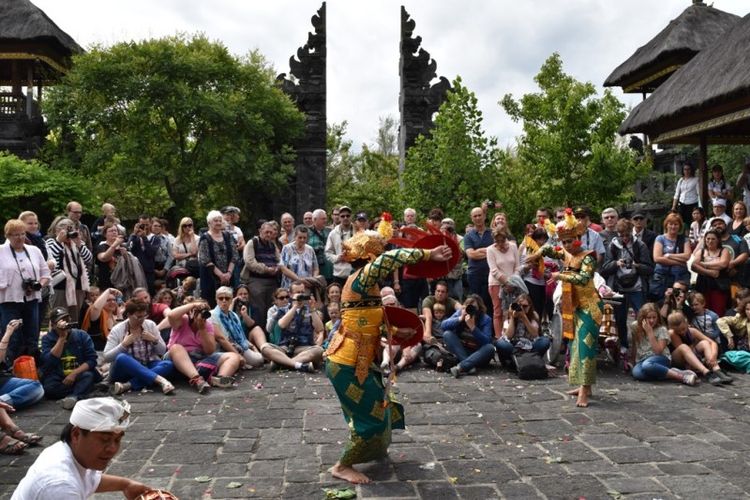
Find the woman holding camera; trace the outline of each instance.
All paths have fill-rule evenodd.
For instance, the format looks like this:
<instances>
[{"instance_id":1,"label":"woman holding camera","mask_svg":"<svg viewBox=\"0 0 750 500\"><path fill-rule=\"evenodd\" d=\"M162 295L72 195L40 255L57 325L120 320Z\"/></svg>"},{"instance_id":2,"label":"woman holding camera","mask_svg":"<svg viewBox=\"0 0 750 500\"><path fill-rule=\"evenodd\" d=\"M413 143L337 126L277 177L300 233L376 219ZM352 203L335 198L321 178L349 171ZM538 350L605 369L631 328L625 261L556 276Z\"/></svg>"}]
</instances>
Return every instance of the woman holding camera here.
<instances>
[{"instance_id":1,"label":"woman holding camera","mask_svg":"<svg viewBox=\"0 0 750 500\"><path fill-rule=\"evenodd\" d=\"M444 320L441 325L443 329L443 340L448 350L458 358L460 363L450 369L451 374L457 378L464 374L476 374L476 368L488 365L495 355L495 348L492 343L492 320L486 312L485 304L479 295L471 294L465 300L463 306L449 318Z\"/></svg>"},{"instance_id":2,"label":"woman holding camera","mask_svg":"<svg viewBox=\"0 0 750 500\"><path fill-rule=\"evenodd\" d=\"M500 361L505 364L511 364L516 345L524 339L528 340L531 346L531 351L543 356L550 347L550 338L539 335L539 317L533 308L530 295L523 293L510 306L501 337L494 342Z\"/></svg>"},{"instance_id":3,"label":"woman holding camera","mask_svg":"<svg viewBox=\"0 0 750 500\"><path fill-rule=\"evenodd\" d=\"M33 355L38 351L38 346L40 327L39 304L41 300L41 289L49 284L50 270L40 250L35 246L25 244L26 226L20 219L10 219L4 227L6 242L0 246L0 331L5 331L11 320L22 320L20 331L16 331L7 344L5 358L10 367L18 355L26 354Z\"/></svg>"},{"instance_id":4,"label":"woman holding camera","mask_svg":"<svg viewBox=\"0 0 750 500\"><path fill-rule=\"evenodd\" d=\"M112 287L111 278L111 273L114 268L118 258L125 249L124 242L124 238L120 233L116 224L109 222L104 225L102 231L106 239L99 243L96 248L96 253L98 264L97 268L98 272L98 286L102 289L106 289Z\"/></svg>"},{"instance_id":5,"label":"woman holding camera","mask_svg":"<svg viewBox=\"0 0 750 500\"><path fill-rule=\"evenodd\" d=\"M199 373L199 369L203 370L212 385L222 388L231 387L233 382L232 376L236 373L242 363L242 357L235 352L221 352L217 350L217 344L208 303L204 301L194 301L173 309L168 313L167 318L172 329L168 345L168 357L174 364L176 369L188 378L190 384L201 394L205 393L210 387L205 378Z\"/></svg>"},{"instance_id":6,"label":"woman holding camera","mask_svg":"<svg viewBox=\"0 0 750 500\"><path fill-rule=\"evenodd\" d=\"M67 307L73 322L78 322L80 310L85 301L86 293L89 289L89 278L87 268L92 265L93 257L92 253L82 242L79 232L74 229L73 222L67 218L61 218L55 227L55 238L47 240L47 247L50 258L55 260L57 269L62 269L67 277L54 287L55 293L51 304L52 308L61 307Z\"/></svg>"},{"instance_id":7,"label":"woman holding camera","mask_svg":"<svg viewBox=\"0 0 750 500\"><path fill-rule=\"evenodd\" d=\"M149 294L153 296L155 293L155 260L158 247L158 243L156 240L149 238L150 220L142 217L134 227L133 232L130 236L127 244L128 248L132 255L136 257L140 263L146 278Z\"/></svg>"}]
</instances>

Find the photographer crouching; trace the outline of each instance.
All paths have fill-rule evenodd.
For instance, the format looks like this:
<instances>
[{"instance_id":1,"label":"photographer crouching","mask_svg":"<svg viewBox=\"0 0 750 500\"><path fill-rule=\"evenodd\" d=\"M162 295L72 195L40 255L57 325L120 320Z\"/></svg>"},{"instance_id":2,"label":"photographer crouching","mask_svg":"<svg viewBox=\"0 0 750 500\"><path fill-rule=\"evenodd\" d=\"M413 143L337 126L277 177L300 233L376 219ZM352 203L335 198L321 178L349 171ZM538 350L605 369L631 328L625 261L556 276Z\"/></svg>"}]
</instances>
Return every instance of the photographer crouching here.
<instances>
[{"instance_id":1,"label":"photographer crouching","mask_svg":"<svg viewBox=\"0 0 750 500\"><path fill-rule=\"evenodd\" d=\"M512 366L514 350L519 347L523 350L529 350L543 356L550 347L550 339L539 335L539 318L531 303L531 297L527 294L521 294L510 306L507 316L503 326L502 335L494 343L501 363L505 366ZM530 349L523 348L530 347Z\"/></svg>"},{"instance_id":2,"label":"photographer crouching","mask_svg":"<svg viewBox=\"0 0 750 500\"><path fill-rule=\"evenodd\" d=\"M314 372L322 363L323 350L321 346L325 335L324 325L319 314L311 305L311 296L306 290L304 283L297 281L290 286L291 305L281 309L277 312L278 324L282 331L280 345L265 343L261 346L261 352L266 359L277 365L304 372Z\"/></svg>"},{"instance_id":3,"label":"photographer crouching","mask_svg":"<svg viewBox=\"0 0 750 500\"><path fill-rule=\"evenodd\" d=\"M442 324L444 339L447 349L458 358L459 364L450 369L451 374L457 378L466 373L472 374L476 373L476 368L488 365L495 355L495 348L492 344L492 319L486 312L486 307L481 297L475 294L470 294L466 299L462 307L449 318L444 320Z\"/></svg>"},{"instance_id":4,"label":"photographer crouching","mask_svg":"<svg viewBox=\"0 0 750 500\"><path fill-rule=\"evenodd\" d=\"M16 330L4 347L8 353L3 353L9 367L20 354L37 355L40 330L39 306L42 288L47 286L50 278L50 270L39 248L25 244L26 226L22 220L12 219L5 224L4 232L7 239L6 243L0 246L0 318L0 331L4 332L11 320L22 320L21 328Z\"/></svg>"}]
</instances>

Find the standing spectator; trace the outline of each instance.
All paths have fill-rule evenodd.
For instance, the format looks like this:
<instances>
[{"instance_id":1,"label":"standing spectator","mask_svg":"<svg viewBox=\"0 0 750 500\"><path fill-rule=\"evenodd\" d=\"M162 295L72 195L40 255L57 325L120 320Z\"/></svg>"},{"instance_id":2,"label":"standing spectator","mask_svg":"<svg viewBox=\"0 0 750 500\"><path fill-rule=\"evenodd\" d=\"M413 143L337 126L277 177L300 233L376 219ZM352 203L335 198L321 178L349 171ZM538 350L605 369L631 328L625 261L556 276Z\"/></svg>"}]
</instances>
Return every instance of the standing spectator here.
<instances>
[{"instance_id":1,"label":"standing spectator","mask_svg":"<svg viewBox=\"0 0 750 500\"><path fill-rule=\"evenodd\" d=\"M683 221L690 220L692 211L695 207L700 205L700 189L699 180L694 174L694 169L691 163L685 162L682 168L683 175L677 182L672 204L672 211L678 211ZM726 205L726 201L724 201L724 206Z\"/></svg>"},{"instance_id":2,"label":"standing spectator","mask_svg":"<svg viewBox=\"0 0 750 500\"><path fill-rule=\"evenodd\" d=\"M303 225L298 225L294 231L293 241L283 247L281 254L279 267L282 274L281 286L288 289L294 281L298 281L304 278L315 277L320 275L317 259L315 253L311 246L307 244L309 231L307 227Z\"/></svg>"},{"instance_id":3,"label":"standing spectator","mask_svg":"<svg viewBox=\"0 0 750 500\"><path fill-rule=\"evenodd\" d=\"M486 307L492 304L488 291L489 269L487 261L487 248L493 244L492 232L486 227L485 220L485 211L480 207L476 207L471 210L471 218L475 228L467 232L463 240L468 263L467 275L470 294L479 295ZM491 317L492 311L489 311Z\"/></svg>"},{"instance_id":4,"label":"standing spectator","mask_svg":"<svg viewBox=\"0 0 750 500\"><path fill-rule=\"evenodd\" d=\"M312 227L313 219L313 213L309 211L308 211L303 214L303 225L309 228L311 225Z\"/></svg>"},{"instance_id":5,"label":"standing spectator","mask_svg":"<svg viewBox=\"0 0 750 500\"><path fill-rule=\"evenodd\" d=\"M258 321L260 325L266 325L266 313L273 304L273 295L278 285L280 253L275 244L274 230L271 223L266 222L261 225L259 236L253 237L250 243L246 245L243 254L244 266L241 277L243 282L248 284L250 295L250 307L258 313Z\"/></svg>"},{"instance_id":6,"label":"standing spectator","mask_svg":"<svg viewBox=\"0 0 750 500\"><path fill-rule=\"evenodd\" d=\"M162 220L154 217L151 223L151 233L148 238L151 245L155 250L154 259L154 273L155 279L165 280L167 273L171 266L173 261L172 250L172 241L167 233Z\"/></svg>"},{"instance_id":7,"label":"standing spectator","mask_svg":"<svg viewBox=\"0 0 750 500\"><path fill-rule=\"evenodd\" d=\"M412 208L406 208L403 213L404 219L404 226L409 227L417 227L416 221L417 215L416 211Z\"/></svg>"},{"instance_id":8,"label":"standing spectator","mask_svg":"<svg viewBox=\"0 0 750 500\"><path fill-rule=\"evenodd\" d=\"M608 286L625 297L622 303L615 307L615 314L620 343L621 354L626 355L628 347L627 317L631 307L636 316L645 302L648 284L648 278L654 273L654 265L647 246L641 241L632 238L633 224L627 219L620 219L616 225L616 233L607 249L604 264L599 273L607 279ZM627 356L622 356L625 361Z\"/></svg>"},{"instance_id":9,"label":"standing spectator","mask_svg":"<svg viewBox=\"0 0 750 500\"><path fill-rule=\"evenodd\" d=\"M722 198L728 201L732 198L732 187L727 183L724 174L722 165L715 164L712 168L712 177L708 184L708 195L713 200L718 198Z\"/></svg>"},{"instance_id":10,"label":"standing spectator","mask_svg":"<svg viewBox=\"0 0 750 500\"><path fill-rule=\"evenodd\" d=\"M602 239L603 245L605 249L605 252L613 238L617 235L616 225L619 219L619 215L616 209L610 207L603 209L601 217L604 229L598 233Z\"/></svg>"},{"instance_id":11,"label":"standing spectator","mask_svg":"<svg viewBox=\"0 0 750 500\"><path fill-rule=\"evenodd\" d=\"M738 177L736 184L736 188L742 191L743 200L746 206L750 206L750 157L746 157L742 170Z\"/></svg>"},{"instance_id":12,"label":"standing spectator","mask_svg":"<svg viewBox=\"0 0 750 500\"><path fill-rule=\"evenodd\" d=\"M459 363L450 369L450 372L456 379L465 374L475 374L477 368L487 366L495 355L495 348L492 343L492 320L487 313L482 300L480 296L472 294L468 296L461 308L450 317L442 321L443 339L448 350L458 358Z\"/></svg>"},{"instance_id":13,"label":"standing spectator","mask_svg":"<svg viewBox=\"0 0 750 500\"><path fill-rule=\"evenodd\" d=\"M96 253L98 264L97 268L98 272L98 285L100 289L110 288L112 286L111 279L111 274L116 264L118 258L120 258L127 249L124 244L124 238L120 233L118 227L114 224L108 221L102 229L105 240L97 244Z\"/></svg>"},{"instance_id":14,"label":"standing spectator","mask_svg":"<svg viewBox=\"0 0 750 500\"><path fill-rule=\"evenodd\" d=\"M333 229L335 227L340 223L339 212L339 207L335 207L332 211L332 222L330 226L329 225L329 229Z\"/></svg>"},{"instance_id":15,"label":"standing spectator","mask_svg":"<svg viewBox=\"0 0 750 500\"><path fill-rule=\"evenodd\" d=\"M631 219L633 224L633 239L641 241L645 244L651 256L653 253L653 248L656 237L656 233L650 229L646 227L646 215L642 212L638 211L633 214Z\"/></svg>"},{"instance_id":16,"label":"standing spectator","mask_svg":"<svg viewBox=\"0 0 750 500\"><path fill-rule=\"evenodd\" d=\"M173 256L175 260L175 265L183 267L189 272L190 276L197 278L199 277L199 264L198 260L199 244L199 238L194 231L194 224L192 219L188 217L183 217L180 221L178 232L173 245Z\"/></svg>"},{"instance_id":17,"label":"standing spectator","mask_svg":"<svg viewBox=\"0 0 750 500\"><path fill-rule=\"evenodd\" d=\"M730 259L727 274L731 283L736 285L743 279L742 272L749 257L748 250L748 246L744 238L729 233L723 219L715 218L711 220L710 228L717 232L720 238L722 246L728 249Z\"/></svg>"},{"instance_id":18,"label":"standing spectator","mask_svg":"<svg viewBox=\"0 0 750 500\"><path fill-rule=\"evenodd\" d=\"M155 293L155 259L157 251L156 241L149 238L148 232L150 231L150 219L141 219L135 226L127 244L129 250L139 261L146 277L149 291L152 295Z\"/></svg>"},{"instance_id":19,"label":"standing spectator","mask_svg":"<svg viewBox=\"0 0 750 500\"><path fill-rule=\"evenodd\" d=\"M82 205L75 201L70 201L66 207L67 216L73 223L73 228L80 233L82 243L87 246L88 249L93 251L93 247L91 235L89 228L80 222L83 212Z\"/></svg>"},{"instance_id":20,"label":"standing spectator","mask_svg":"<svg viewBox=\"0 0 750 500\"><path fill-rule=\"evenodd\" d=\"M703 294L708 308L720 316L723 316L727 308L730 297L730 282L727 271L730 260L729 249L721 245L719 234L715 230L710 230L705 233L702 245L695 250L692 269L698 276L695 289Z\"/></svg>"},{"instance_id":21,"label":"standing spectator","mask_svg":"<svg viewBox=\"0 0 750 500\"><path fill-rule=\"evenodd\" d=\"M486 258L489 269L488 280L488 289L493 305L493 314L492 312L494 336L499 337L502 331L503 311L508 304L503 304L500 295L502 287L506 287L511 276L518 273L520 266L518 249L515 242L509 242L507 230L498 224L492 232L495 243L486 249Z\"/></svg>"},{"instance_id":22,"label":"standing spectator","mask_svg":"<svg viewBox=\"0 0 750 500\"><path fill-rule=\"evenodd\" d=\"M109 203L104 203L101 208L102 214L95 221L90 228L90 232L92 240L92 244L95 245L104 238L103 231L105 223L108 218L115 218L116 214L116 210L115 206Z\"/></svg>"},{"instance_id":23,"label":"standing spectator","mask_svg":"<svg viewBox=\"0 0 750 500\"><path fill-rule=\"evenodd\" d=\"M702 207L696 207L692 213L692 220L689 232L689 240L692 247L695 248L702 239L704 233L707 228L707 223L705 211Z\"/></svg>"},{"instance_id":24,"label":"standing spectator","mask_svg":"<svg viewBox=\"0 0 750 500\"><path fill-rule=\"evenodd\" d=\"M354 234L360 233L370 228L368 215L364 212L358 212L354 218L354 222L353 226L354 230Z\"/></svg>"},{"instance_id":25,"label":"standing spectator","mask_svg":"<svg viewBox=\"0 0 750 500\"><path fill-rule=\"evenodd\" d=\"M726 212L726 199L717 198L712 203L712 208L713 218L722 218L728 227L732 223L732 219Z\"/></svg>"},{"instance_id":26,"label":"standing spectator","mask_svg":"<svg viewBox=\"0 0 750 500\"><path fill-rule=\"evenodd\" d=\"M207 218L209 229L200 239L199 247L200 281L201 297L208 301L211 308L215 307L215 293L219 286L231 286L234 269L239 260L236 246L230 234L224 230L224 221L220 212L213 210L208 213Z\"/></svg>"},{"instance_id":27,"label":"standing spectator","mask_svg":"<svg viewBox=\"0 0 750 500\"><path fill-rule=\"evenodd\" d=\"M689 283L689 272L687 268L687 262L691 255L691 249L689 241L683 234L683 221L680 215L676 213L670 213L665 218L663 222L664 233L656 237L653 252L653 260L655 264L654 275L649 286L649 294L653 302L660 302L664 297L665 291L671 287L675 281L684 281Z\"/></svg>"},{"instance_id":28,"label":"standing spectator","mask_svg":"<svg viewBox=\"0 0 750 500\"><path fill-rule=\"evenodd\" d=\"M333 229L330 233L326 244L325 253L327 258L333 265L333 280L341 285L345 283L352 271L352 265L344 260L343 249L343 243L353 236L353 230L351 220L352 210L347 206L342 206L339 210L340 224Z\"/></svg>"},{"instance_id":29,"label":"standing spectator","mask_svg":"<svg viewBox=\"0 0 750 500\"><path fill-rule=\"evenodd\" d=\"M576 208L574 215L583 225L585 229L584 233L579 237L582 245L582 250L589 250L594 252L597 262L599 266L603 263L606 250L600 233L594 229L590 219L590 211L588 207L580 207Z\"/></svg>"},{"instance_id":30,"label":"standing spectator","mask_svg":"<svg viewBox=\"0 0 750 500\"><path fill-rule=\"evenodd\" d=\"M421 302L429 293L429 287L426 279L409 272L409 268L405 267L401 269L401 280L398 279L398 274L396 274L393 284L395 289L399 294L399 301L402 307L409 309L416 312ZM406 208L403 213L405 222L404 227L413 228L417 228L416 220L417 216L416 211L412 208ZM402 237L408 239L414 239L407 233L402 233Z\"/></svg>"},{"instance_id":31,"label":"standing spectator","mask_svg":"<svg viewBox=\"0 0 750 500\"><path fill-rule=\"evenodd\" d=\"M459 248L460 254L455 266L448 274L441 278L447 284L449 296L458 301L463 300L463 279L464 269L466 265L465 258L465 254L463 248L463 238L456 233L455 222L452 218L444 218L441 222L440 229L441 233L447 238L451 239L456 243L456 247Z\"/></svg>"},{"instance_id":32,"label":"standing spectator","mask_svg":"<svg viewBox=\"0 0 750 500\"><path fill-rule=\"evenodd\" d=\"M67 307L73 321L78 321L80 310L85 300L86 293L89 289L89 279L87 268L91 266L93 258L91 251L81 242L80 233L74 230L72 220L63 217L57 223L55 230L55 238L47 240L47 247L50 258L55 260L57 269L61 269L65 272L66 278L56 285L54 298L51 305L55 307Z\"/></svg>"},{"instance_id":33,"label":"standing spectator","mask_svg":"<svg viewBox=\"0 0 750 500\"><path fill-rule=\"evenodd\" d=\"M67 308L59 307L53 310L50 315L51 330L42 338L42 352L41 381L44 387L46 397L50 399L62 399L62 408L71 410L78 400L86 397L93 388L94 384L100 381L101 377L96 369L97 361L97 356L92 340L86 332L70 325L71 317Z\"/></svg>"},{"instance_id":34,"label":"standing spectator","mask_svg":"<svg viewBox=\"0 0 750 500\"><path fill-rule=\"evenodd\" d=\"M741 201L737 201L732 206L732 219L731 223L728 227L730 234L740 236L738 237L743 237L747 231L745 227L744 220L748 215L747 206Z\"/></svg>"},{"instance_id":35,"label":"standing spectator","mask_svg":"<svg viewBox=\"0 0 750 500\"><path fill-rule=\"evenodd\" d=\"M234 206L225 206L220 211L224 217L225 225L225 230L230 232L233 236L237 249L238 255L242 255L245 247L246 243L242 229L237 225L240 219L241 212L239 208ZM239 282L243 265L241 259L234 268L232 282L235 286Z\"/></svg>"},{"instance_id":36,"label":"standing spectator","mask_svg":"<svg viewBox=\"0 0 750 500\"><path fill-rule=\"evenodd\" d=\"M6 242L0 246L0 318L0 331L5 331L12 320L22 320L21 330L10 337L5 358L10 365L20 354L35 355L38 351L38 344L40 332L40 317L39 304L42 298L41 289L49 284L50 270L40 250L35 246L25 244L26 234L26 225L20 219L11 219L5 224L4 231Z\"/></svg>"},{"instance_id":37,"label":"standing spectator","mask_svg":"<svg viewBox=\"0 0 750 500\"><path fill-rule=\"evenodd\" d=\"M543 257L542 266L532 261L535 250L545 245L550 238L545 228L536 227L530 235L530 243L526 238L519 249L519 260L523 263L519 269L519 273L523 279L529 294L536 313L542 321L546 321L552 314L552 298L551 293L547 294L547 281L552 271L557 269L557 262L549 257Z\"/></svg>"},{"instance_id":38,"label":"standing spectator","mask_svg":"<svg viewBox=\"0 0 750 500\"><path fill-rule=\"evenodd\" d=\"M293 238L293 234L295 221L293 217L290 213L285 213L280 216L281 233L278 239L282 246L287 244L291 242Z\"/></svg>"},{"instance_id":39,"label":"standing spectator","mask_svg":"<svg viewBox=\"0 0 750 500\"><path fill-rule=\"evenodd\" d=\"M327 283L331 282L333 275L333 268L332 263L327 260L325 253L325 248L328 237L331 231L327 226L327 215L324 209L316 209L313 213L312 224L309 228L308 244L313 248L321 275L325 278Z\"/></svg>"}]
</instances>

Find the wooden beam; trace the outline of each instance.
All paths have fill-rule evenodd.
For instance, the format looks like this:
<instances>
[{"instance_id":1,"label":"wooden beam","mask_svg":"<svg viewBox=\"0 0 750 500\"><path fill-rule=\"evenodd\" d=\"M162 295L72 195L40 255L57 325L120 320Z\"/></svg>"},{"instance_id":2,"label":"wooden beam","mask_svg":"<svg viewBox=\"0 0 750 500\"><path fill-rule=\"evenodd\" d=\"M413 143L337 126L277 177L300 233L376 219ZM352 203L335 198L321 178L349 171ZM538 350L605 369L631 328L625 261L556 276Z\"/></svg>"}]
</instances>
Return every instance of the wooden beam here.
<instances>
[{"instance_id":1,"label":"wooden beam","mask_svg":"<svg viewBox=\"0 0 750 500\"><path fill-rule=\"evenodd\" d=\"M707 143L706 134L700 136L700 143L698 163L699 163L700 178L702 206L705 207L709 207L708 203L708 191L707 187L708 181L708 164Z\"/></svg>"}]
</instances>

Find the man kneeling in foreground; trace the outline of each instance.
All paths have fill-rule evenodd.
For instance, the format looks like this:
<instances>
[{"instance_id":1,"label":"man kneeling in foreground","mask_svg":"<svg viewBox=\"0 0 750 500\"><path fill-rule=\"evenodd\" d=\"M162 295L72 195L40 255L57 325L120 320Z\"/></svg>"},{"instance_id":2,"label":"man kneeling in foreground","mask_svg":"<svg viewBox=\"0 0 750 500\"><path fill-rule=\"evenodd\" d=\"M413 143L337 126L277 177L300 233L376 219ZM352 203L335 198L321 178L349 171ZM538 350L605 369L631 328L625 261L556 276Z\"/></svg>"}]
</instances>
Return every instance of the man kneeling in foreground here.
<instances>
[{"instance_id":1,"label":"man kneeling in foreground","mask_svg":"<svg viewBox=\"0 0 750 500\"><path fill-rule=\"evenodd\" d=\"M118 452L125 430L129 424L130 406L126 401L119 401L109 396L78 401L72 411L69 422L63 429L60 441L45 449L39 456L19 484L11 500L58 499L85 499L96 493L121 491L127 499L134 499L152 488L127 478L102 473Z\"/></svg>"}]
</instances>

